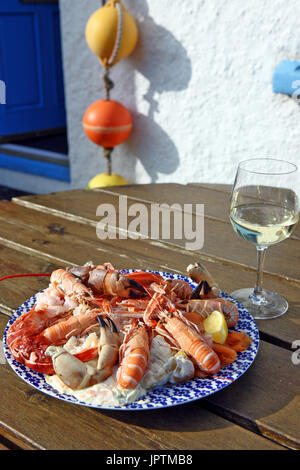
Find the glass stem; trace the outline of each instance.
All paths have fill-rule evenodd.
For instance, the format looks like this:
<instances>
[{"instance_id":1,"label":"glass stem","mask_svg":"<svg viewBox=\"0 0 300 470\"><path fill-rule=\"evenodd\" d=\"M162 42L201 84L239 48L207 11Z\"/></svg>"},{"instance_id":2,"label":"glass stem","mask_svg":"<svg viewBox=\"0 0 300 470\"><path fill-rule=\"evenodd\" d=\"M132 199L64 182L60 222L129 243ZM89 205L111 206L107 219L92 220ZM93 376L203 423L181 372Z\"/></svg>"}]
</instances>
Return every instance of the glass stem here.
<instances>
[{"instance_id":1,"label":"glass stem","mask_svg":"<svg viewBox=\"0 0 300 470\"><path fill-rule=\"evenodd\" d=\"M252 302L256 304L264 304L265 302L262 286L263 282L263 271L266 251L266 247L258 246L257 247L257 271L256 284L254 290L253 295L251 298Z\"/></svg>"}]
</instances>

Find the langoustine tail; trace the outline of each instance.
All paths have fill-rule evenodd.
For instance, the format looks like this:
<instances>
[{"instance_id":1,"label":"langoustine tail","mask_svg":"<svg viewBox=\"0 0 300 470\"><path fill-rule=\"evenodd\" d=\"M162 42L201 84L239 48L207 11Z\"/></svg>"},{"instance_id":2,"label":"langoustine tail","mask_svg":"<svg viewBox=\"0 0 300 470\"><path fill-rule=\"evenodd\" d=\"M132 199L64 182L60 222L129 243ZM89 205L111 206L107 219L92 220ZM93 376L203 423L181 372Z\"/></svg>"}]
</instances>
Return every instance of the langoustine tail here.
<instances>
[{"instance_id":1,"label":"langoustine tail","mask_svg":"<svg viewBox=\"0 0 300 470\"><path fill-rule=\"evenodd\" d=\"M237 332L239 331L232 331L228 333L228 336L225 343L227 345L233 349L237 352L241 352L246 350L252 343L252 339L243 331Z\"/></svg>"},{"instance_id":2,"label":"langoustine tail","mask_svg":"<svg viewBox=\"0 0 300 470\"><path fill-rule=\"evenodd\" d=\"M212 348L217 354L221 362L222 367L228 365L232 363L236 360L237 356L237 352L229 346L225 344L222 345L218 343L213 342Z\"/></svg>"}]
</instances>

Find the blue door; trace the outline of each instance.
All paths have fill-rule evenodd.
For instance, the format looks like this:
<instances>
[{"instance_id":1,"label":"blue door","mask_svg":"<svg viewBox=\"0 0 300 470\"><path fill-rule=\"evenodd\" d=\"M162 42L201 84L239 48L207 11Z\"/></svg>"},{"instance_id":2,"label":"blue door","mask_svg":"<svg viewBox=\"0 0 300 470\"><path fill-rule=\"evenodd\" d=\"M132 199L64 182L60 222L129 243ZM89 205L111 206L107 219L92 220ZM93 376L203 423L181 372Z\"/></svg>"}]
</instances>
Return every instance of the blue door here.
<instances>
[{"instance_id":1,"label":"blue door","mask_svg":"<svg viewBox=\"0 0 300 470\"><path fill-rule=\"evenodd\" d=\"M2 86L2 103L3 103L3 90L5 89L5 103L0 105L0 140L10 140L6 137L21 134L33 134L47 130L60 128L66 125L60 31L58 2L19 0L0 0L0 82Z\"/></svg>"}]
</instances>

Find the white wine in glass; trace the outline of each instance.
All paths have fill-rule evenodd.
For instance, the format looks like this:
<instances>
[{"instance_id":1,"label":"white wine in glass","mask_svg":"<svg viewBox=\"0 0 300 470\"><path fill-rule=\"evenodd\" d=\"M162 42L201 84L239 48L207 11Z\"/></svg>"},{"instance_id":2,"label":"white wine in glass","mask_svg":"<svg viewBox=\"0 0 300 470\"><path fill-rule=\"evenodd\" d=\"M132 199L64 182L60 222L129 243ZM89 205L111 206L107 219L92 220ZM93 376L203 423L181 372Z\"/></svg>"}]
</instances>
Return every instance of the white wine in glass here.
<instances>
[{"instance_id":1,"label":"white wine in glass","mask_svg":"<svg viewBox=\"0 0 300 470\"><path fill-rule=\"evenodd\" d=\"M243 304L256 319L268 319L275 318L285 313L288 309L288 302L278 294L262 288L263 268L266 248L280 242L289 237L299 222L299 203L297 195L299 188L299 176L296 165L285 161L267 158L257 158L241 162L238 167L231 197L230 220L235 231L244 239L256 245L258 259L257 278L255 288L240 289L232 293L233 297Z\"/></svg>"}]
</instances>

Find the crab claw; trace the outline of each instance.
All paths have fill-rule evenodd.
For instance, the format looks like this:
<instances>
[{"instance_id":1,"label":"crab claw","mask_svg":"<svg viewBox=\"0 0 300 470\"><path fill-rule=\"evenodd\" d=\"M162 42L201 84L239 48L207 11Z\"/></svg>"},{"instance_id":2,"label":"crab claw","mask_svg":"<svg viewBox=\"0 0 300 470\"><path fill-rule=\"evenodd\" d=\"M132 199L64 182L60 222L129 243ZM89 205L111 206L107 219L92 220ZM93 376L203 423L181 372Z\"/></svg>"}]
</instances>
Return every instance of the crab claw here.
<instances>
[{"instance_id":1,"label":"crab claw","mask_svg":"<svg viewBox=\"0 0 300 470\"><path fill-rule=\"evenodd\" d=\"M52 356L54 371L63 383L74 390L79 390L103 381L107 379L112 373L111 367L106 367L100 370L97 370L92 366L83 362L62 348L61 348L51 346L47 349L48 355Z\"/></svg>"},{"instance_id":2,"label":"crab claw","mask_svg":"<svg viewBox=\"0 0 300 470\"><path fill-rule=\"evenodd\" d=\"M94 268L89 274L88 282L88 286L92 288L96 293L101 294L107 294L116 295L127 298L130 297L134 298L138 298L145 297L147 293L143 286L136 281L126 276L119 271L115 270L107 269L102 269Z\"/></svg>"},{"instance_id":3,"label":"crab claw","mask_svg":"<svg viewBox=\"0 0 300 470\"><path fill-rule=\"evenodd\" d=\"M124 289L128 289L129 297L134 298L139 298L146 297L147 295L147 293L145 289L141 284L134 280L128 277L125 278L129 281L129 285Z\"/></svg>"},{"instance_id":4,"label":"crab claw","mask_svg":"<svg viewBox=\"0 0 300 470\"><path fill-rule=\"evenodd\" d=\"M130 298L137 298L146 297L147 293L144 287L138 282L128 276L126 276L119 271L113 270L115 271L108 271L104 281L105 286L106 290L112 294L115 294L123 297Z\"/></svg>"},{"instance_id":5,"label":"crab claw","mask_svg":"<svg viewBox=\"0 0 300 470\"><path fill-rule=\"evenodd\" d=\"M88 366L62 348L59 349L55 347L50 346L47 350L47 354L52 356L53 366L55 372L65 385L73 389L79 389L83 388L87 386L90 380L91 375L89 372Z\"/></svg>"},{"instance_id":6,"label":"crab claw","mask_svg":"<svg viewBox=\"0 0 300 470\"><path fill-rule=\"evenodd\" d=\"M108 318L109 327L103 318L99 315L97 318L99 322L100 326L100 337L98 349L98 359L97 370L100 370L108 368L111 369L116 363L118 359L119 354L120 340L115 324Z\"/></svg>"},{"instance_id":7,"label":"crab claw","mask_svg":"<svg viewBox=\"0 0 300 470\"><path fill-rule=\"evenodd\" d=\"M72 267L68 267L67 270L77 278L79 279L84 283L86 283L88 279L89 273L91 271L91 267L87 266L76 266Z\"/></svg>"},{"instance_id":8,"label":"crab claw","mask_svg":"<svg viewBox=\"0 0 300 470\"><path fill-rule=\"evenodd\" d=\"M212 289L206 280L201 280L199 283L193 290L190 298L193 299L200 299L205 296L206 296L210 293Z\"/></svg>"},{"instance_id":9,"label":"crab claw","mask_svg":"<svg viewBox=\"0 0 300 470\"><path fill-rule=\"evenodd\" d=\"M115 324L110 317L107 317L107 319L110 325L111 331L115 333L119 333L118 332L117 328Z\"/></svg>"},{"instance_id":10,"label":"crab claw","mask_svg":"<svg viewBox=\"0 0 300 470\"><path fill-rule=\"evenodd\" d=\"M193 281L198 283L198 286L194 290L192 294L191 299L202 298L216 298L220 296L220 289L206 268L202 264L195 262L197 263L191 264L187 267L187 271L188 275Z\"/></svg>"}]
</instances>

